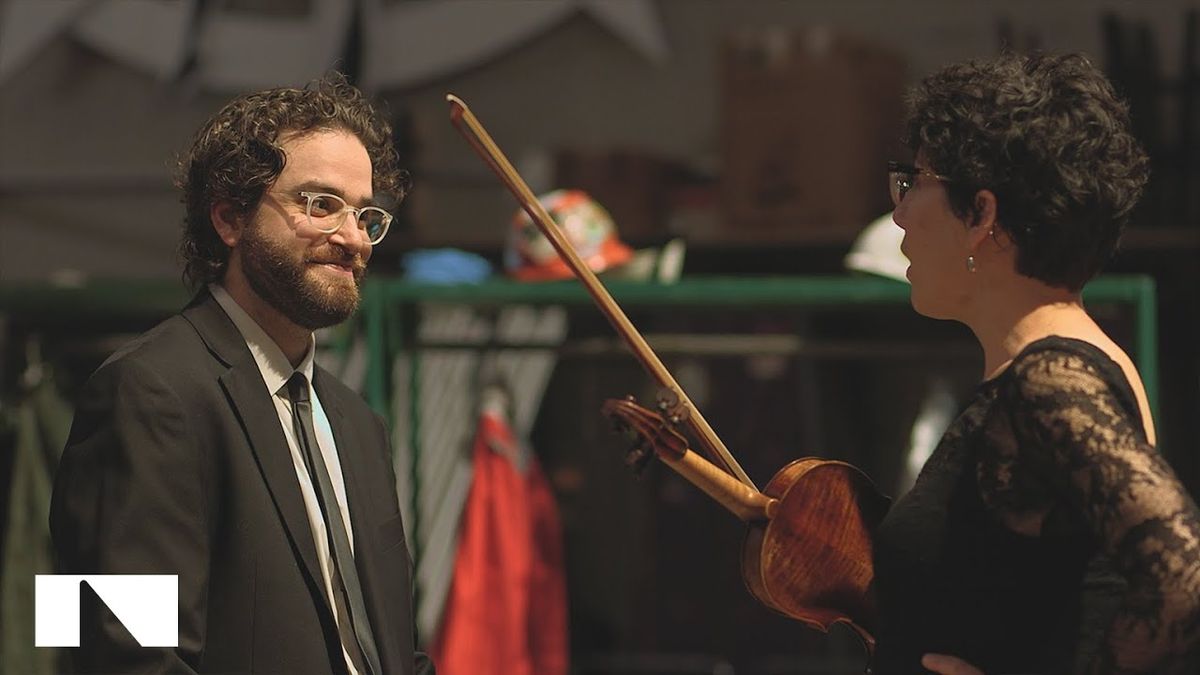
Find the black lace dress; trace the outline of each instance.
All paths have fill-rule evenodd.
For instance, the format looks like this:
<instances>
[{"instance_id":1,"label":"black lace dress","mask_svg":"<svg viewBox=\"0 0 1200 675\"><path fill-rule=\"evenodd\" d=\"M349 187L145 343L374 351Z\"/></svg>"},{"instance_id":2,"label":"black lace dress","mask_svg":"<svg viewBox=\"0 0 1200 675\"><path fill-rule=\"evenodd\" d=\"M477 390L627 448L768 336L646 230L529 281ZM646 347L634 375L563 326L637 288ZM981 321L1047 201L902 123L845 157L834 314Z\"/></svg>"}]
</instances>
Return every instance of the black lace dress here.
<instances>
[{"instance_id":1,"label":"black lace dress","mask_svg":"<svg viewBox=\"0 0 1200 675\"><path fill-rule=\"evenodd\" d=\"M1136 399L1120 367L1093 344L1053 336L1028 345L1002 374L981 384L927 462L909 493L898 499L876 532L875 589L880 613L873 671L879 675L923 673L919 658L928 651L958 656L992 675L1004 673L1159 672L1199 673L1195 646L1200 635L1200 513L1160 455L1147 443Z\"/></svg>"}]
</instances>

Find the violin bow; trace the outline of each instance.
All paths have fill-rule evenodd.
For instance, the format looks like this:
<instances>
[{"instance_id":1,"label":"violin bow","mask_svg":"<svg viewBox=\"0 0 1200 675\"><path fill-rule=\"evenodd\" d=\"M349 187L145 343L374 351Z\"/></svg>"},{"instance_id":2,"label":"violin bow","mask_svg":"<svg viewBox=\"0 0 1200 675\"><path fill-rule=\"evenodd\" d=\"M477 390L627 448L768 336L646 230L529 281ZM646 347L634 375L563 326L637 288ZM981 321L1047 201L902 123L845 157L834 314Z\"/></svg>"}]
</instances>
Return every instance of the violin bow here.
<instances>
[{"instance_id":1,"label":"violin bow","mask_svg":"<svg viewBox=\"0 0 1200 675\"><path fill-rule=\"evenodd\" d=\"M589 267L582 262L576 251L512 165L465 103L454 94L447 94L451 121L476 152L501 180L580 281L617 332L621 336L650 375L665 389L677 398L682 420L709 451L715 462L745 485L757 490L754 484L689 398Z\"/></svg>"}]
</instances>

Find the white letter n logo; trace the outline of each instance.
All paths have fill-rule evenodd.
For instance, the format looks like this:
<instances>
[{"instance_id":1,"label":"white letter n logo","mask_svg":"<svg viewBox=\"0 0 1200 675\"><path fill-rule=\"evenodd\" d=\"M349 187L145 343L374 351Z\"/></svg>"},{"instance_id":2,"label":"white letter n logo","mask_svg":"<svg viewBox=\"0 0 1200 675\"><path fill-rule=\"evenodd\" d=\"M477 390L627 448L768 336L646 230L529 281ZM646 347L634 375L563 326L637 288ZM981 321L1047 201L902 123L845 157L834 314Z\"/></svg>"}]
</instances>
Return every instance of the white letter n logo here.
<instances>
[{"instance_id":1,"label":"white letter n logo","mask_svg":"<svg viewBox=\"0 0 1200 675\"><path fill-rule=\"evenodd\" d=\"M80 647L80 583L87 583L142 647L178 647L178 575L35 575L35 647Z\"/></svg>"}]
</instances>

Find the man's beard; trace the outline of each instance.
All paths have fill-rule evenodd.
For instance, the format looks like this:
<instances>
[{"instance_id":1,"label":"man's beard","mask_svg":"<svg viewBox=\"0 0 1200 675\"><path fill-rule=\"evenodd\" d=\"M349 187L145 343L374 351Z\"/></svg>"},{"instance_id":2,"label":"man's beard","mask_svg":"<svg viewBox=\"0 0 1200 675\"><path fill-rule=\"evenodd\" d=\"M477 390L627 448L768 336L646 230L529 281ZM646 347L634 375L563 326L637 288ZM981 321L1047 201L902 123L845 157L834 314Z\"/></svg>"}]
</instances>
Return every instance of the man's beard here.
<instances>
[{"instance_id":1,"label":"man's beard","mask_svg":"<svg viewBox=\"0 0 1200 675\"><path fill-rule=\"evenodd\" d=\"M327 243L318 249L308 251L298 260L287 247L270 241L263 233L261 224L252 223L242 239L242 266L249 285L265 301L297 325L310 330L315 330L338 324L348 318L358 307L360 286L365 273L365 261L359 256L351 254L342 247ZM354 279L352 283L344 277L320 278L310 272L310 263L314 261L334 262L352 267Z\"/></svg>"}]
</instances>

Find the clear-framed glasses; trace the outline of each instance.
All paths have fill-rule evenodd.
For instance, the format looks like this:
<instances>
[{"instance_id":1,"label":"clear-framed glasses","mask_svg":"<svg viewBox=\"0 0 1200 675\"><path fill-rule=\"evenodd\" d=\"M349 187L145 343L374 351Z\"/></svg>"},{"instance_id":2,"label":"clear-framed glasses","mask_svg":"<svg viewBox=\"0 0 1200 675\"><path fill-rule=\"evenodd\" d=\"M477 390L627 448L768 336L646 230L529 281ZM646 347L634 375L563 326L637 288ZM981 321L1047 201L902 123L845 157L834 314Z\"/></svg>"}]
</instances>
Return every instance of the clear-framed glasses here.
<instances>
[{"instance_id":1,"label":"clear-framed glasses","mask_svg":"<svg viewBox=\"0 0 1200 675\"><path fill-rule=\"evenodd\" d=\"M949 183L954 182L951 178L917 166L894 161L887 162L890 195L894 205L898 206L906 194L914 186L917 175L925 175L942 182Z\"/></svg>"},{"instance_id":2,"label":"clear-framed glasses","mask_svg":"<svg viewBox=\"0 0 1200 675\"><path fill-rule=\"evenodd\" d=\"M302 191L298 194L306 199L305 211L309 226L323 234L332 234L338 231L345 223L348 215L352 214L359 229L363 231L371 245L377 244L384 238L393 219L392 215L380 207L372 206L357 208L349 205L339 196L327 193Z\"/></svg>"}]
</instances>

